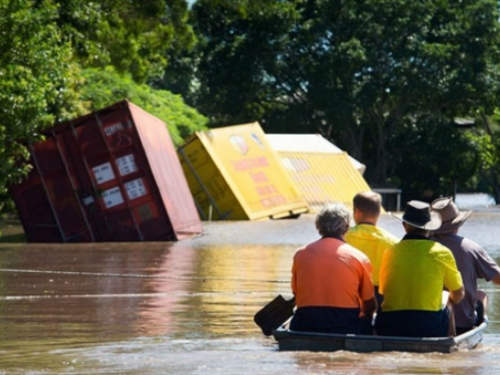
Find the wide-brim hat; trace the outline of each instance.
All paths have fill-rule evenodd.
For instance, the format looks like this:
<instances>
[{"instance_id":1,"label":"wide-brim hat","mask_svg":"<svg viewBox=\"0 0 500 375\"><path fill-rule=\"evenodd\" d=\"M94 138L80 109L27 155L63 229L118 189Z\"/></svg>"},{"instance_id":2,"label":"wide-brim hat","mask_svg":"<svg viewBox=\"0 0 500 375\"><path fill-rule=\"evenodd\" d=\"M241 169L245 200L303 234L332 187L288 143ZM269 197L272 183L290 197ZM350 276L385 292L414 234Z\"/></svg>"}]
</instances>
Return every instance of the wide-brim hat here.
<instances>
[{"instance_id":1,"label":"wide-brim hat","mask_svg":"<svg viewBox=\"0 0 500 375\"><path fill-rule=\"evenodd\" d=\"M441 226L442 222L441 215L437 212L431 210L431 206L425 202L414 200L410 200L412 201L407 202L405 210L403 215L391 213L393 216L412 226L423 229L428 230L436 230Z\"/></svg>"},{"instance_id":2,"label":"wide-brim hat","mask_svg":"<svg viewBox=\"0 0 500 375\"><path fill-rule=\"evenodd\" d=\"M456 228L460 227L467 219L471 214L473 210L467 211L459 211L457 205L453 202L453 198L449 197L444 198L439 198L433 201L431 205L432 210L439 213L442 218L442 224L440 228L434 231L434 233L447 233L452 231Z\"/></svg>"}]
</instances>

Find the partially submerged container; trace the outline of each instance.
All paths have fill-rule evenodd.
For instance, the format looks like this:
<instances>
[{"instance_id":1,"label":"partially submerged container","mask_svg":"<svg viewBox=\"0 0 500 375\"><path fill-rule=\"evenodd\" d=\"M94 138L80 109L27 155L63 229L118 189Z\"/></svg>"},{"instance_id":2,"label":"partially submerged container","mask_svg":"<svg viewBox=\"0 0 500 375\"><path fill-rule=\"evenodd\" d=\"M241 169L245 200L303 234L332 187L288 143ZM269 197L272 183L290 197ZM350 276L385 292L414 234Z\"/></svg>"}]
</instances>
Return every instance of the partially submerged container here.
<instances>
[{"instance_id":1,"label":"partially submerged container","mask_svg":"<svg viewBox=\"0 0 500 375\"><path fill-rule=\"evenodd\" d=\"M165 123L130 102L124 101L101 110L68 122L60 124L44 132L46 140L30 144L32 171L24 181L10 188L11 194L17 207L27 240L31 242L91 242L114 241L160 241L179 240L202 232L201 222L171 139Z\"/></svg>"},{"instance_id":2,"label":"partially submerged container","mask_svg":"<svg viewBox=\"0 0 500 375\"><path fill-rule=\"evenodd\" d=\"M196 133L185 142L178 150L180 161L201 217L206 220L255 220L294 217L308 211L308 205L281 163L277 155L269 144L260 125L256 122L247 124L224 127Z\"/></svg>"},{"instance_id":3,"label":"partially submerged container","mask_svg":"<svg viewBox=\"0 0 500 375\"><path fill-rule=\"evenodd\" d=\"M358 192L371 190L362 175L365 169L364 165L353 158L333 144L318 134L266 134L270 144L278 154L285 168L310 206L312 212L316 212L327 203L334 202L341 202L352 208L352 199Z\"/></svg>"},{"instance_id":4,"label":"partially submerged container","mask_svg":"<svg viewBox=\"0 0 500 375\"><path fill-rule=\"evenodd\" d=\"M309 153L310 152L332 154L342 154L346 152L338 147L336 145L329 141L320 134L266 134L267 137L272 147L279 152ZM348 154L347 155L349 160L355 169L358 170L361 175L363 175L367 167L362 163Z\"/></svg>"}]
</instances>

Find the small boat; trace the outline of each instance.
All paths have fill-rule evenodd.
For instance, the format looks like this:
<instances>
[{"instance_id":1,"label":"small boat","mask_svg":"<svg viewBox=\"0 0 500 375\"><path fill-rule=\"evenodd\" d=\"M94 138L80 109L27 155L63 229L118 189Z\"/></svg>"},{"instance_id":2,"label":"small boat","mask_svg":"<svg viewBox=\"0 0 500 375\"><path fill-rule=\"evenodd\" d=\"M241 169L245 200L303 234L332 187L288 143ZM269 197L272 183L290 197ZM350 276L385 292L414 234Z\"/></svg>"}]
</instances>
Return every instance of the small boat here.
<instances>
[{"instance_id":1,"label":"small boat","mask_svg":"<svg viewBox=\"0 0 500 375\"><path fill-rule=\"evenodd\" d=\"M457 336L441 337L405 337L349 334L336 334L294 331L287 329L287 322L272 332L278 343L279 350L284 351L324 351L329 352L342 350L358 352L396 351L417 352L425 353L432 352L450 353L459 350L475 348L482 340L483 331L487 328L487 320L478 326L469 331Z\"/></svg>"}]
</instances>

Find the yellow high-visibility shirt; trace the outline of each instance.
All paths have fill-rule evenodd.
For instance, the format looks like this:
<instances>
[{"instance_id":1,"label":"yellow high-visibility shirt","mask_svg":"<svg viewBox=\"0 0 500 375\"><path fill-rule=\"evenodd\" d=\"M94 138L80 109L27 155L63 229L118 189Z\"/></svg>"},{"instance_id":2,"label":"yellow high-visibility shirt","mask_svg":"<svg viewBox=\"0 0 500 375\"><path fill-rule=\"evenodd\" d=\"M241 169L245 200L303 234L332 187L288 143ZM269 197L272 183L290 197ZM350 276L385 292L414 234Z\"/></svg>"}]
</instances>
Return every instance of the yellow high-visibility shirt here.
<instances>
[{"instance_id":1,"label":"yellow high-visibility shirt","mask_svg":"<svg viewBox=\"0 0 500 375\"><path fill-rule=\"evenodd\" d=\"M382 311L416 310L433 311L438 311L442 309L442 292L444 287L451 291L459 290L463 285L461 275L458 270L452 252L447 248L433 241L426 239L404 239L393 247L385 251L381 265L379 291L385 299L382 305Z\"/></svg>"},{"instance_id":2,"label":"yellow high-visibility shirt","mask_svg":"<svg viewBox=\"0 0 500 375\"><path fill-rule=\"evenodd\" d=\"M345 241L352 246L360 250L369 258L372 265L372 272L373 284L378 287L379 283L379 277L382 258L384 251L396 244L399 240L387 231L374 225L366 224L358 224L350 229L348 233L345 236Z\"/></svg>"}]
</instances>

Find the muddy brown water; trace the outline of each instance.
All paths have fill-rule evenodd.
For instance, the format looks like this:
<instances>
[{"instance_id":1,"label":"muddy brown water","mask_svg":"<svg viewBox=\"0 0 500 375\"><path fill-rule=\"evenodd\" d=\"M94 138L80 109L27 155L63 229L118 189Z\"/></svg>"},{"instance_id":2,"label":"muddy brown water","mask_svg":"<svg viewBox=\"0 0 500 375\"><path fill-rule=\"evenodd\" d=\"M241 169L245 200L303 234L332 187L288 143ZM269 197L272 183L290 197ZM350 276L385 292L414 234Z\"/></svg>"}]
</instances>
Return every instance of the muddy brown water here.
<instances>
[{"instance_id":1,"label":"muddy brown water","mask_svg":"<svg viewBox=\"0 0 500 375\"><path fill-rule=\"evenodd\" d=\"M23 243L0 243L0 374L327 374L332 373L350 375L415 374L487 375L500 373L500 288L486 283L480 283L491 299L489 317L491 322L482 343L474 350L448 354L382 353L361 354L343 351L333 353L279 352L273 339L264 337L252 320L254 313L279 293L290 297L289 279L292 257L298 247L317 238L312 215L306 215L294 220L205 223L203 235L174 243L29 244ZM496 260L500 262L500 210L485 210L473 213L460 232L481 243ZM387 215L382 218L380 224L398 236L403 234L401 221Z\"/></svg>"}]
</instances>

